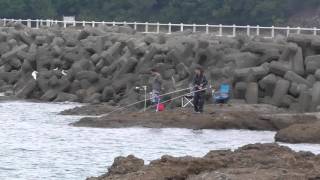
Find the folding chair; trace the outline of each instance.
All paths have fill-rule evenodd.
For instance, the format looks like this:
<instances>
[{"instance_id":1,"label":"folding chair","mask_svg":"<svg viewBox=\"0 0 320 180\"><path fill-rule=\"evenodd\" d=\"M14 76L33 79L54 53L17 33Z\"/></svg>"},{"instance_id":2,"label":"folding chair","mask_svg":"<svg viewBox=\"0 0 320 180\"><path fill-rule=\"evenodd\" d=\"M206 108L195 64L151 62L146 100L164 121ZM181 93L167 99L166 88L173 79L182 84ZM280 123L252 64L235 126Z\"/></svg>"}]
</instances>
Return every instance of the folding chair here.
<instances>
[{"instance_id":1,"label":"folding chair","mask_svg":"<svg viewBox=\"0 0 320 180\"><path fill-rule=\"evenodd\" d=\"M228 102L230 98L230 85L228 84L221 84L219 90L220 91L214 92L213 93L213 99L215 103L220 104L224 104Z\"/></svg>"},{"instance_id":2,"label":"folding chair","mask_svg":"<svg viewBox=\"0 0 320 180\"><path fill-rule=\"evenodd\" d=\"M193 102L194 96L193 88L194 87L190 86L190 93L182 97L182 102L181 107L185 108L186 107L189 105L193 106L192 107L194 106Z\"/></svg>"}]
</instances>

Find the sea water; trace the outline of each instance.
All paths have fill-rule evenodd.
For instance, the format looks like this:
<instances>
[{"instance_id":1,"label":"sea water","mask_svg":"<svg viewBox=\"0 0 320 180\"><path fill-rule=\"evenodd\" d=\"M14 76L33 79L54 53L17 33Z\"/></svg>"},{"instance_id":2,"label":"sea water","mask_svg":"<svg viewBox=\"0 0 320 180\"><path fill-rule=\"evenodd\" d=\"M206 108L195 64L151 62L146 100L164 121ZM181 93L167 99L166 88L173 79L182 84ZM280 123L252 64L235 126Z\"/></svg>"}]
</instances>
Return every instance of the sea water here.
<instances>
[{"instance_id":1,"label":"sea water","mask_svg":"<svg viewBox=\"0 0 320 180\"><path fill-rule=\"evenodd\" d=\"M274 142L274 138L275 132L265 131L229 130L203 130L173 129L158 129L136 128L113 129L82 128L69 126L69 124L80 119L82 117L74 116L67 116L57 115L61 111L78 106L80 104L68 103L39 103L18 101L10 102L0 102L0 180L40 180L44 179L51 180L75 180L84 179L89 176L97 176L103 174L112 163L115 157L120 156L126 156L131 154L144 159L146 164L152 160L159 158L163 155L183 156L188 155L200 157L213 150L235 149L244 145L254 143L269 143ZM315 153L320 153L320 145L310 145L306 144L292 145L284 144L296 150L311 151Z\"/></svg>"}]
</instances>

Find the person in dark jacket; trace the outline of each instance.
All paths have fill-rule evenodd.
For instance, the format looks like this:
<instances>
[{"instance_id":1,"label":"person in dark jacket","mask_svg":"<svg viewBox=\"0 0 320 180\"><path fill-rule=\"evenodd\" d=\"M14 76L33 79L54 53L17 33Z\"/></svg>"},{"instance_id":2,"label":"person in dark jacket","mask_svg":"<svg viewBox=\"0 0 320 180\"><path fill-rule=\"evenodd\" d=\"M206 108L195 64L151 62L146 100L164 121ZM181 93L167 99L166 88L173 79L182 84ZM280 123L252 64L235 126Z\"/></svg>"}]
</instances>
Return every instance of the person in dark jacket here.
<instances>
[{"instance_id":1,"label":"person in dark jacket","mask_svg":"<svg viewBox=\"0 0 320 180\"><path fill-rule=\"evenodd\" d=\"M208 82L204 74L204 70L201 68L196 68L195 71L195 76L193 80L194 94L194 102L193 100L194 105L194 109L196 113L201 113L203 112L205 91L206 87L208 83Z\"/></svg>"}]
</instances>

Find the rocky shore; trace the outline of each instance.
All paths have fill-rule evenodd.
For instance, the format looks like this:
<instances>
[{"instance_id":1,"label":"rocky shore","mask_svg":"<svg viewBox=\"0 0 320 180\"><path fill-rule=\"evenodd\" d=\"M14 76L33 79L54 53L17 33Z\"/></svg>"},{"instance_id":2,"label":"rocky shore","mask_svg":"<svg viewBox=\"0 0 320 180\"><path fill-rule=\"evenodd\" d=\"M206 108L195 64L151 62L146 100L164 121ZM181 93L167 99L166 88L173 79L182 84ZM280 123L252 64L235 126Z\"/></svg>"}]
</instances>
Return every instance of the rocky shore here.
<instances>
[{"instance_id":1,"label":"rocky shore","mask_svg":"<svg viewBox=\"0 0 320 180\"><path fill-rule=\"evenodd\" d=\"M194 114L191 108L177 108L173 110L167 110L163 112L159 112L149 111L145 112L133 111L117 112L109 114L107 112L114 111L114 106L113 108L107 105L90 105L76 108L62 112L62 114L69 115L94 115L94 117L85 117L70 125L81 127L110 128L146 127L147 128L176 128L199 129L235 129L258 130L278 131L275 140L280 142L297 143L319 143L320 114L316 113L310 113L308 114L291 112L285 109L277 108L271 105L261 104L252 105L239 102L233 102L227 105L206 105L204 114Z\"/></svg>"},{"instance_id":2,"label":"rocky shore","mask_svg":"<svg viewBox=\"0 0 320 180\"><path fill-rule=\"evenodd\" d=\"M287 180L297 179L302 180L315 180L320 178L320 157L308 152L294 152L288 148L280 146L276 144L255 144L245 146L238 149L233 152L229 150L211 151L202 158L188 157L180 157L162 156L160 159L152 161L149 165L144 165L144 161L131 155L127 157L119 157L115 159L113 165L109 168L107 173L98 177L89 178L86 180L169 180L219 180L223 179L242 180L254 179L261 180L274 180L278 179Z\"/></svg>"}]
</instances>

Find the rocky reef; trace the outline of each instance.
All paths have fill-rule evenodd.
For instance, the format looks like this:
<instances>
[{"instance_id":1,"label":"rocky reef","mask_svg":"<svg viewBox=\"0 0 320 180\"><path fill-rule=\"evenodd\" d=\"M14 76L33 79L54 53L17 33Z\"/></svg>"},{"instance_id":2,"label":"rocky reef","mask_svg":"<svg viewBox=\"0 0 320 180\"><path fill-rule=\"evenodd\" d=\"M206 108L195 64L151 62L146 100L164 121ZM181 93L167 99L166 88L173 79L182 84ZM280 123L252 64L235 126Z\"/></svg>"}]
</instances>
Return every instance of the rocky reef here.
<instances>
[{"instance_id":1,"label":"rocky reef","mask_svg":"<svg viewBox=\"0 0 320 180\"><path fill-rule=\"evenodd\" d=\"M152 161L149 165L144 165L144 161L131 155L127 157L119 157L115 159L113 165L109 168L107 173L99 177L86 179L89 180L169 180L214 180L229 179L244 180L253 179L266 180L277 179L290 180L294 179L309 180L315 180L320 178L320 157L308 152L295 152L286 147L283 147L276 144L256 144L252 145L247 145L234 151L227 150L213 151L201 158L192 157L188 156L179 158L170 156L162 156L160 159Z\"/></svg>"}]
</instances>

